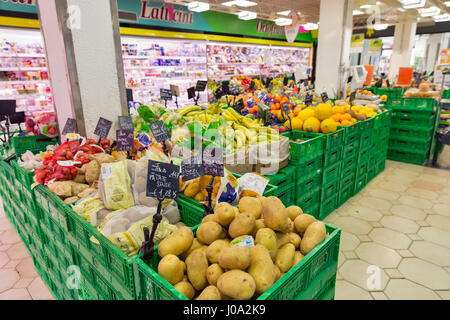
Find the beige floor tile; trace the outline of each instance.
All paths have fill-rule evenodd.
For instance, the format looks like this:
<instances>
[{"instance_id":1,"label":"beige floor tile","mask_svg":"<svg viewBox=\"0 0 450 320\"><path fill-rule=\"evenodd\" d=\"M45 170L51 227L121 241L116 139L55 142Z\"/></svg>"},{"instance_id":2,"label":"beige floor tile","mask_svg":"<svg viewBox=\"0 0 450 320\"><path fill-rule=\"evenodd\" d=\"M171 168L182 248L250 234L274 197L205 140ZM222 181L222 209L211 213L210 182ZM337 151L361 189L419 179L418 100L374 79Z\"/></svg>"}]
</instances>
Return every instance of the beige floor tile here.
<instances>
[{"instance_id":1,"label":"beige floor tile","mask_svg":"<svg viewBox=\"0 0 450 320\"><path fill-rule=\"evenodd\" d=\"M21 278L31 278L39 276L34 266L33 261L31 257L29 257L24 259L17 265L16 270L18 271Z\"/></svg>"},{"instance_id":2,"label":"beige floor tile","mask_svg":"<svg viewBox=\"0 0 450 320\"><path fill-rule=\"evenodd\" d=\"M450 290L450 276L444 269L423 260L416 258L404 258L401 262L398 269L405 277L405 278L415 282L428 288L434 290Z\"/></svg>"},{"instance_id":3,"label":"beige floor tile","mask_svg":"<svg viewBox=\"0 0 450 320\"><path fill-rule=\"evenodd\" d=\"M431 209L433 205L431 201L424 199L407 195L404 195L399 198L400 203L404 205L410 206L415 208L426 209Z\"/></svg>"},{"instance_id":4,"label":"beige floor tile","mask_svg":"<svg viewBox=\"0 0 450 320\"><path fill-rule=\"evenodd\" d=\"M423 220L426 218L426 214L420 209L405 205L394 205L391 209L390 211L395 215L403 217L412 220Z\"/></svg>"},{"instance_id":5,"label":"beige floor tile","mask_svg":"<svg viewBox=\"0 0 450 320\"><path fill-rule=\"evenodd\" d=\"M356 249L360 242L357 236L353 234L343 231L341 232L341 236L340 249L343 251L350 251Z\"/></svg>"},{"instance_id":6,"label":"beige floor tile","mask_svg":"<svg viewBox=\"0 0 450 320\"><path fill-rule=\"evenodd\" d=\"M394 300L438 300L441 298L435 293L429 289L406 279L391 279L388 284L384 292L389 299Z\"/></svg>"},{"instance_id":7,"label":"beige floor tile","mask_svg":"<svg viewBox=\"0 0 450 320\"><path fill-rule=\"evenodd\" d=\"M0 237L0 243L5 244L15 244L21 242L21 240L16 230L12 229L2 233Z\"/></svg>"},{"instance_id":8,"label":"beige floor tile","mask_svg":"<svg viewBox=\"0 0 450 320\"><path fill-rule=\"evenodd\" d=\"M11 260L18 260L23 259L29 257L29 253L26 248L25 245L21 242L15 244L9 249L8 249L7 253Z\"/></svg>"},{"instance_id":9,"label":"beige floor tile","mask_svg":"<svg viewBox=\"0 0 450 320\"><path fill-rule=\"evenodd\" d=\"M373 300L372 296L366 291L344 280L337 280L336 282L335 295L335 300Z\"/></svg>"},{"instance_id":10,"label":"beige floor tile","mask_svg":"<svg viewBox=\"0 0 450 320\"><path fill-rule=\"evenodd\" d=\"M445 184L438 183L436 182L431 182L423 179L419 179L412 182L411 185L413 187L424 189L437 192L444 190L445 186Z\"/></svg>"},{"instance_id":11,"label":"beige floor tile","mask_svg":"<svg viewBox=\"0 0 450 320\"><path fill-rule=\"evenodd\" d=\"M337 280L343 280L343 279L339 272L337 272L336 279Z\"/></svg>"},{"instance_id":12,"label":"beige floor tile","mask_svg":"<svg viewBox=\"0 0 450 320\"><path fill-rule=\"evenodd\" d=\"M418 234L425 240L450 248L450 232L444 231L444 230L433 227L423 227L419 230Z\"/></svg>"},{"instance_id":13,"label":"beige floor tile","mask_svg":"<svg viewBox=\"0 0 450 320\"><path fill-rule=\"evenodd\" d=\"M41 279L41 278L38 277L33 280L33 282L28 286L28 290L33 300L51 300L53 297L49 290Z\"/></svg>"},{"instance_id":14,"label":"beige floor tile","mask_svg":"<svg viewBox=\"0 0 450 320\"><path fill-rule=\"evenodd\" d=\"M408 234L408 236L411 240L416 241L422 241L423 239L418 235L414 233L415 234Z\"/></svg>"},{"instance_id":15,"label":"beige floor tile","mask_svg":"<svg viewBox=\"0 0 450 320\"><path fill-rule=\"evenodd\" d=\"M345 256L343 252L343 251L339 251L338 260L338 269L346 260Z\"/></svg>"},{"instance_id":16,"label":"beige floor tile","mask_svg":"<svg viewBox=\"0 0 450 320\"><path fill-rule=\"evenodd\" d=\"M448 273L450 274L450 267L447 267L445 268Z\"/></svg>"},{"instance_id":17,"label":"beige floor tile","mask_svg":"<svg viewBox=\"0 0 450 320\"><path fill-rule=\"evenodd\" d=\"M358 259L358 257L354 251L345 251L343 252L346 258L346 260L357 259Z\"/></svg>"},{"instance_id":18,"label":"beige floor tile","mask_svg":"<svg viewBox=\"0 0 450 320\"><path fill-rule=\"evenodd\" d=\"M450 300L450 291L436 291L437 294L444 300Z\"/></svg>"},{"instance_id":19,"label":"beige floor tile","mask_svg":"<svg viewBox=\"0 0 450 320\"><path fill-rule=\"evenodd\" d=\"M437 200L439 202L445 204L450 205L450 195L440 195Z\"/></svg>"},{"instance_id":20,"label":"beige floor tile","mask_svg":"<svg viewBox=\"0 0 450 320\"><path fill-rule=\"evenodd\" d=\"M324 219L323 218L323 222L330 224L332 224L333 225L336 220L339 216L337 212L336 214L336 211L333 212L328 216Z\"/></svg>"},{"instance_id":21,"label":"beige floor tile","mask_svg":"<svg viewBox=\"0 0 450 320\"><path fill-rule=\"evenodd\" d=\"M387 210L389 210L392 206L392 205L389 201L369 196L364 196L359 202L362 206L374 209Z\"/></svg>"},{"instance_id":22,"label":"beige floor tile","mask_svg":"<svg viewBox=\"0 0 450 320\"><path fill-rule=\"evenodd\" d=\"M420 175L420 179L422 179L426 181L434 182L435 183L439 183L444 185L447 183L447 179L441 175L433 175L425 173Z\"/></svg>"},{"instance_id":23,"label":"beige floor tile","mask_svg":"<svg viewBox=\"0 0 450 320\"><path fill-rule=\"evenodd\" d=\"M380 223L385 227L390 229L404 233L415 233L419 230L419 226L414 222L408 219L402 217L396 216L386 216L381 219Z\"/></svg>"},{"instance_id":24,"label":"beige floor tile","mask_svg":"<svg viewBox=\"0 0 450 320\"><path fill-rule=\"evenodd\" d=\"M385 228L375 228L369 233L369 237L374 241L380 244L388 247L394 249L406 249L410 246L411 241L405 234L392 230Z\"/></svg>"},{"instance_id":25,"label":"beige floor tile","mask_svg":"<svg viewBox=\"0 0 450 320\"><path fill-rule=\"evenodd\" d=\"M408 185L396 182L391 182L393 181L385 182L386 181L378 183L378 187L383 190L402 193L406 191L408 187Z\"/></svg>"},{"instance_id":26,"label":"beige floor tile","mask_svg":"<svg viewBox=\"0 0 450 320\"><path fill-rule=\"evenodd\" d=\"M402 184L406 184L408 185L412 183L413 181L417 179L417 177L411 176L408 174L401 174L395 173L393 174L389 174L384 178L389 182L397 182Z\"/></svg>"},{"instance_id":27,"label":"beige floor tile","mask_svg":"<svg viewBox=\"0 0 450 320\"><path fill-rule=\"evenodd\" d=\"M397 270L399 269L384 269L384 270L390 279L400 279L405 277Z\"/></svg>"},{"instance_id":28,"label":"beige floor tile","mask_svg":"<svg viewBox=\"0 0 450 320\"><path fill-rule=\"evenodd\" d=\"M1 293L0 294L0 300L32 300L32 299L29 293L26 289L22 288L23 289L10 289Z\"/></svg>"},{"instance_id":29,"label":"beige floor tile","mask_svg":"<svg viewBox=\"0 0 450 320\"><path fill-rule=\"evenodd\" d=\"M411 195L416 197L425 199L430 200L432 201L437 199L440 196L436 192L424 189L418 188L409 188L406 192Z\"/></svg>"},{"instance_id":30,"label":"beige floor tile","mask_svg":"<svg viewBox=\"0 0 450 320\"><path fill-rule=\"evenodd\" d=\"M9 256L4 252L0 252L0 268L1 268L5 265L10 261Z\"/></svg>"},{"instance_id":31,"label":"beige floor tile","mask_svg":"<svg viewBox=\"0 0 450 320\"><path fill-rule=\"evenodd\" d=\"M382 291L385 287L389 279L385 272L380 268L376 269L379 273L379 287L374 288L372 287L368 288L374 284L370 281L373 279L373 272L372 267L378 267L361 260L348 260L340 267L339 271L342 276L345 280L350 282L358 286L364 290L371 291Z\"/></svg>"},{"instance_id":32,"label":"beige floor tile","mask_svg":"<svg viewBox=\"0 0 450 320\"><path fill-rule=\"evenodd\" d=\"M13 245L9 244L4 244L6 245L0 245L0 252L5 252Z\"/></svg>"},{"instance_id":33,"label":"beige floor tile","mask_svg":"<svg viewBox=\"0 0 450 320\"><path fill-rule=\"evenodd\" d=\"M10 230L12 227L11 223L9 221L6 217L1 217L0 220L0 231L3 231Z\"/></svg>"},{"instance_id":34,"label":"beige floor tile","mask_svg":"<svg viewBox=\"0 0 450 320\"><path fill-rule=\"evenodd\" d=\"M366 243L361 243L355 252L359 258L373 265L375 265L381 268L393 268L397 267L401 260L401 256L394 250L373 242Z\"/></svg>"},{"instance_id":35,"label":"beige floor tile","mask_svg":"<svg viewBox=\"0 0 450 320\"><path fill-rule=\"evenodd\" d=\"M421 227L430 227L430 224L428 222L421 220L416 221L414 222Z\"/></svg>"},{"instance_id":36,"label":"beige floor tile","mask_svg":"<svg viewBox=\"0 0 450 320\"><path fill-rule=\"evenodd\" d=\"M361 243L362 242L372 242L372 240L369 236L365 235L358 235L358 237Z\"/></svg>"},{"instance_id":37,"label":"beige floor tile","mask_svg":"<svg viewBox=\"0 0 450 320\"><path fill-rule=\"evenodd\" d=\"M340 217L335 221L335 225L340 228L344 231L355 234L365 234L369 233L372 228L368 222L352 217Z\"/></svg>"},{"instance_id":38,"label":"beige floor tile","mask_svg":"<svg viewBox=\"0 0 450 320\"><path fill-rule=\"evenodd\" d=\"M450 232L450 218L445 216L437 215L430 215L426 218L426 222L427 222L432 226Z\"/></svg>"},{"instance_id":39,"label":"beige floor tile","mask_svg":"<svg viewBox=\"0 0 450 320\"><path fill-rule=\"evenodd\" d=\"M22 261L20 260L10 260L7 264L3 266L3 269L11 269L15 270L17 265Z\"/></svg>"},{"instance_id":40,"label":"beige floor tile","mask_svg":"<svg viewBox=\"0 0 450 320\"><path fill-rule=\"evenodd\" d=\"M411 251L410 251L406 249L401 249L403 250L395 250L404 258L416 257L414 255Z\"/></svg>"},{"instance_id":41,"label":"beige floor tile","mask_svg":"<svg viewBox=\"0 0 450 320\"><path fill-rule=\"evenodd\" d=\"M382 292L373 292L369 293L371 294L374 300L389 300L387 296Z\"/></svg>"},{"instance_id":42,"label":"beige floor tile","mask_svg":"<svg viewBox=\"0 0 450 320\"><path fill-rule=\"evenodd\" d=\"M18 289L27 288L31 283L34 279L35 277L31 278L21 278L19 281L18 280L14 286L15 289Z\"/></svg>"},{"instance_id":43,"label":"beige floor tile","mask_svg":"<svg viewBox=\"0 0 450 320\"><path fill-rule=\"evenodd\" d=\"M373 221L379 221L383 216L378 210L371 208L366 207L362 205L353 205L349 211L349 215L356 218L365 220L370 222Z\"/></svg>"},{"instance_id":44,"label":"beige floor tile","mask_svg":"<svg viewBox=\"0 0 450 320\"><path fill-rule=\"evenodd\" d=\"M414 241L409 249L415 256L422 259L437 265L444 267L450 267L450 249L427 241Z\"/></svg>"},{"instance_id":45,"label":"beige floor tile","mask_svg":"<svg viewBox=\"0 0 450 320\"><path fill-rule=\"evenodd\" d=\"M13 287L15 283L20 279L19 275L16 271L7 269L0 269L0 293L1 293Z\"/></svg>"},{"instance_id":46,"label":"beige floor tile","mask_svg":"<svg viewBox=\"0 0 450 320\"><path fill-rule=\"evenodd\" d=\"M432 211L437 214L446 216L450 217L450 205L442 204L434 204L432 208Z\"/></svg>"},{"instance_id":47,"label":"beige floor tile","mask_svg":"<svg viewBox=\"0 0 450 320\"><path fill-rule=\"evenodd\" d=\"M400 195L399 193L389 190L385 190L381 189L378 187L374 188L369 191L368 194L369 195L376 198L385 200L390 201L396 200L399 199Z\"/></svg>"},{"instance_id":48,"label":"beige floor tile","mask_svg":"<svg viewBox=\"0 0 450 320\"><path fill-rule=\"evenodd\" d=\"M377 221L372 221L374 222L370 222L371 226L374 228L379 228L383 227L383 225Z\"/></svg>"}]
</instances>

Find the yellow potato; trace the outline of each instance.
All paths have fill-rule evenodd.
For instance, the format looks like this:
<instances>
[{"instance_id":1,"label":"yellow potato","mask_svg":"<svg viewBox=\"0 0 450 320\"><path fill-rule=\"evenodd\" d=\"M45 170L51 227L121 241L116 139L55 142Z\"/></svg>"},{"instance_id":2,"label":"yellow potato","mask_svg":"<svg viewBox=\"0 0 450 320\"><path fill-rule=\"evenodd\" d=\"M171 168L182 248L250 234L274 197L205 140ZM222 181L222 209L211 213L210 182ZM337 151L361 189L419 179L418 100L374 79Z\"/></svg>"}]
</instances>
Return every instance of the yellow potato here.
<instances>
[{"instance_id":1,"label":"yellow potato","mask_svg":"<svg viewBox=\"0 0 450 320\"><path fill-rule=\"evenodd\" d=\"M194 297L195 293L195 291L191 284L188 281L182 280L174 286L175 288L176 289L182 293L186 298L191 299Z\"/></svg>"},{"instance_id":2,"label":"yellow potato","mask_svg":"<svg viewBox=\"0 0 450 320\"><path fill-rule=\"evenodd\" d=\"M197 250L190 255L186 261L188 278L194 289L199 291L203 289L207 286L208 282L207 280L206 273L208 266L208 262L205 253L201 251Z\"/></svg>"},{"instance_id":3,"label":"yellow potato","mask_svg":"<svg viewBox=\"0 0 450 320\"><path fill-rule=\"evenodd\" d=\"M225 248L229 247L230 245L229 241L225 239L218 239L220 240L216 240L207 247L206 251L206 255L210 263L217 263L218 261L218 256L221 251Z\"/></svg>"},{"instance_id":4,"label":"yellow potato","mask_svg":"<svg viewBox=\"0 0 450 320\"><path fill-rule=\"evenodd\" d=\"M296 233L295 233L292 232L288 234L289 238L290 238L290 242L293 244L296 249L299 248L301 241L301 237Z\"/></svg>"},{"instance_id":5,"label":"yellow potato","mask_svg":"<svg viewBox=\"0 0 450 320\"><path fill-rule=\"evenodd\" d=\"M193 234L190 228L186 227L183 227L176 230L170 235L161 241L158 247L158 252L161 257L163 257L169 254L172 254L177 256L187 251L191 247L193 240Z\"/></svg>"},{"instance_id":6,"label":"yellow potato","mask_svg":"<svg viewBox=\"0 0 450 320\"><path fill-rule=\"evenodd\" d=\"M249 268L248 273L254 278L256 286L256 293L261 294L268 290L272 286L275 281L277 275L274 269L274 265L269 252L264 246L258 244L251 249L251 263Z\"/></svg>"},{"instance_id":7,"label":"yellow potato","mask_svg":"<svg viewBox=\"0 0 450 320\"><path fill-rule=\"evenodd\" d=\"M211 214L209 215L208 215L203 218L201 223L203 224L204 223L212 221L213 222L217 222L218 224L218 219L216 215L215 214Z\"/></svg>"},{"instance_id":8,"label":"yellow potato","mask_svg":"<svg viewBox=\"0 0 450 320\"><path fill-rule=\"evenodd\" d=\"M187 186L184 192L184 195L189 198L194 198L196 194L197 194L200 192L200 188L199 181L193 181Z\"/></svg>"},{"instance_id":9,"label":"yellow potato","mask_svg":"<svg viewBox=\"0 0 450 320\"><path fill-rule=\"evenodd\" d=\"M291 206L287 208L286 209L287 213L289 218L293 221L297 218L296 217L302 214L303 214L303 212L301 208L297 206Z\"/></svg>"},{"instance_id":10,"label":"yellow potato","mask_svg":"<svg viewBox=\"0 0 450 320\"><path fill-rule=\"evenodd\" d=\"M281 272L278 266L274 265L274 266L275 282L279 280L281 277Z\"/></svg>"},{"instance_id":11,"label":"yellow potato","mask_svg":"<svg viewBox=\"0 0 450 320\"><path fill-rule=\"evenodd\" d=\"M292 243L288 243L281 247L278 251L277 256L275 262L275 263L279 268L282 273L285 273L293 266L294 262L295 248L293 244Z\"/></svg>"},{"instance_id":12,"label":"yellow potato","mask_svg":"<svg viewBox=\"0 0 450 320\"><path fill-rule=\"evenodd\" d=\"M261 203L258 198L250 197L242 197L239 202L239 211L242 213L246 212L251 214L256 218L254 219L259 219L261 215Z\"/></svg>"},{"instance_id":13,"label":"yellow potato","mask_svg":"<svg viewBox=\"0 0 450 320\"><path fill-rule=\"evenodd\" d=\"M309 225L305 232L302 240L300 246L300 250L303 255L306 255L325 239L327 235L326 232L326 228L324 224L320 221L316 221Z\"/></svg>"},{"instance_id":14,"label":"yellow potato","mask_svg":"<svg viewBox=\"0 0 450 320\"><path fill-rule=\"evenodd\" d=\"M212 285L216 285L217 283L218 278L224 273L223 269L216 263L211 265L210 265L207 270L207 279L209 284Z\"/></svg>"},{"instance_id":15,"label":"yellow potato","mask_svg":"<svg viewBox=\"0 0 450 320\"><path fill-rule=\"evenodd\" d=\"M241 213L236 216L233 220L229 226L228 232L231 238L236 238L240 236L245 235L252 234L252 232L255 226L255 219L253 215L248 213Z\"/></svg>"},{"instance_id":16,"label":"yellow potato","mask_svg":"<svg viewBox=\"0 0 450 320\"><path fill-rule=\"evenodd\" d=\"M291 239L289 233L286 233L276 232L277 241L277 245L278 249L285 245L286 244L291 242Z\"/></svg>"},{"instance_id":17,"label":"yellow potato","mask_svg":"<svg viewBox=\"0 0 450 320\"><path fill-rule=\"evenodd\" d=\"M179 282L183 279L185 268L184 262L183 262L175 255L170 254L163 257L160 261L158 265L158 274L166 280L173 285Z\"/></svg>"},{"instance_id":18,"label":"yellow potato","mask_svg":"<svg viewBox=\"0 0 450 320\"><path fill-rule=\"evenodd\" d=\"M304 257L304 255L299 251L295 251L294 258L294 265L295 265L301 261Z\"/></svg>"},{"instance_id":19,"label":"yellow potato","mask_svg":"<svg viewBox=\"0 0 450 320\"><path fill-rule=\"evenodd\" d=\"M255 221L255 227L253 231L252 235L255 239L256 236L256 233L261 229L266 227L264 223L264 220L263 219L259 219Z\"/></svg>"},{"instance_id":20,"label":"yellow potato","mask_svg":"<svg viewBox=\"0 0 450 320\"><path fill-rule=\"evenodd\" d=\"M308 214L302 214L296 218L294 222L296 231L301 234L302 234L305 232L309 225L316 221L315 217L312 216Z\"/></svg>"},{"instance_id":21,"label":"yellow potato","mask_svg":"<svg viewBox=\"0 0 450 320\"><path fill-rule=\"evenodd\" d=\"M262 213L264 220L265 225L270 228L276 231L287 232L289 227L289 220L285 207L281 201L282 200L272 196L267 198L263 202L262 209Z\"/></svg>"},{"instance_id":22,"label":"yellow potato","mask_svg":"<svg viewBox=\"0 0 450 320\"><path fill-rule=\"evenodd\" d=\"M226 272L221 276L220 276L217 282L217 286L220 291L222 295L224 295L233 299L242 300L248 300L252 298L254 294L256 289L256 285L253 277L249 274L241 270L233 270Z\"/></svg>"},{"instance_id":23,"label":"yellow potato","mask_svg":"<svg viewBox=\"0 0 450 320\"><path fill-rule=\"evenodd\" d=\"M234 209L231 205L225 206L227 205L223 205L218 208L215 208L215 213L214 213L217 218L217 222L224 227L228 227L235 217L236 213Z\"/></svg>"},{"instance_id":24,"label":"yellow potato","mask_svg":"<svg viewBox=\"0 0 450 320\"><path fill-rule=\"evenodd\" d=\"M263 228L258 231L255 238L255 244L260 244L267 248L273 261L275 261L275 260L277 253L278 248L277 243L277 237L275 233L272 229L268 228Z\"/></svg>"},{"instance_id":25,"label":"yellow potato","mask_svg":"<svg viewBox=\"0 0 450 320\"><path fill-rule=\"evenodd\" d=\"M196 299L197 300L221 300L221 294L219 290L216 286L212 285L210 285L204 289Z\"/></svg>"},{"instance_id":26,"label":"yellow potato","mask_svg":"<svg viewBox=\"0 0 450 320\"><path fill-rule=\"evenodd\" d=\"M186 260L187 256L196 249L200 248L205 245L204 244L200 242L197 238L194 238L192 244L190 248L182 254L181 253L180 257L182 260Z\"/></svg>"},{"instance_id":27,"label":"yellow potato","mask_svg":"<svg viewBox=\"0 0 450 320\"><path fill-rule=\"evenodd\" d=\"M218 239L222 239L225 238L226 234L222 227L217 222L209 221L210 222L203 223L198 227L196 235L200 241L208 245Z\"/></svg>"},{"instance_id":28,"label":"yellow potato","mask_svg":"<svg viewBox=\"0 0 450 320\"><path fill-rule=\"evenodd\" d=\"M286 232L288 233L295 232L296 232L295 226L294 222L290 219L288 217L288 227Z\"/></svg>"},{"instance_id":29,"label":"yellow potato","mask_svg":"<svg viewBox=\"0 0 450 320\"><path fill-rule=\"evenodd\" d=\"M218 258L218 262L221 267L226 270L239 269L246 270L250 264L251 260L251 256L249 248L238 246L234 246L232 247L224 248L219 254Z\"/></svg>"}]
</instances>

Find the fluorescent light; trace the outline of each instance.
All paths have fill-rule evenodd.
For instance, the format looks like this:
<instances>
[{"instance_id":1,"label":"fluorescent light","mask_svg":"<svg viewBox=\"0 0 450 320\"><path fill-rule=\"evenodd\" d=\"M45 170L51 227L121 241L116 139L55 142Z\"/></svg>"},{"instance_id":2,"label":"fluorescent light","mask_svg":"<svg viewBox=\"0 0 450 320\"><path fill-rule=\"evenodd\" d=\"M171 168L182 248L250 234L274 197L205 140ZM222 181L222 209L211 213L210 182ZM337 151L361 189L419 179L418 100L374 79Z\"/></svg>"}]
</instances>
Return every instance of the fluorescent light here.
<instances>
[{"instance_id":1,"label":"fluorescent light","mask_svg":"<svg viewBox=\"0 0 450 320\"><path fill-rule=\"evenodd\" d=\"M365 9L370 8L373 6L371 4L367 4L365 5L361 5L360 8Z\"/></svg>"},{"instance_id":2,"label":"fluorescent light","mask_svg":"<svg viewBox=\"0 0 450 320\"><path fill-rule=\"evenodd\" d=\"M285 16L288 16L290 14L291 10L287 10L285 11L277 12L277 14Z\"/></svg>"},{"instance_id":3,"label":"fluorescent light","mask_svg":"<svg viewBox=\"0 0 450 320\"><path fill-rule=\"evenodd\" d=\"M384 4L380 1L376 1L376 5L381 6L379 5L383 5Z\"/></svg>"},{"instance_id":4,"label":"fluorescent light","mask_svg":"<svg viewBox=\"0 0 450 320\"><path fill-rule=\"evenodd\" d=\"M422 17L426 17L438 15L440 14L440 9L434 6L428 8L418 9L419 12Z\"/></svg>"},{"instance_id":5,"label":"fluorescent light","mask_svg":"<svg viewBox=\"0 0 450 320\"><path fill-rule=\"evenodd\" d=\"M242 11L237 14L239 19L244 20L251 20L256 18L257 17L257 13L256 12L246 11Z\"/></svg>"},{"instance_id":6,"label":"fluorescent light","mask_svg":"<svg viewBox=\"0 0 450 320\"><path fill-rule=\"evenodd\" d=\"M280 26L284 26L292 24L292 19L288 18L278 18L274 20L276 24Z\"/></svg>"},{"instance_id":7,"label":"fluorescent light","mask_svg":"<svg viewBox=\"0 0 450 320\"><path fill-rule=\"evenodd\" d=\"M388 28L388 24L375 24L374 27L375 30L384 30Z\"/></svg>"},{"instance_id":8,"label":"fluorescent light","mask_svg":"<svg viewBox=\"0 0 450 320\"><path fill-rule=\"evenodd\" d=\"M446 13L443 14L439 15L437 15L433 16L433 20L436 22L441 22L450 21L450 15Z\"/></svg>"},{"instance_id":9,"label":"fluorescent light","mask_svg":"<svg viewBox=\"0 0 450 320\"><path fill-rule=\"evenodd\" d=\"M353 10L353 15L360 15L364 14L364 12L360 10Z\"/></svg>"},{"instance_id":10,"label":"fluorescent light","mask_svg":"<svg viewBox=\"0 0 450 320\"><path fill-rule=\"evenodd\" d=\"M209 3L194 1L195 2L190 2L188 5L188 9L191 11L197 12L201 12L206 11L210 9L210 7Z\"/></svg>"},{"instance_id":11,"label":"fluorescent light","mask_svg":"<svg viewBox=\"0 0 450 320\"><path fill-rule=\"evenodd\" d=\"M404 12L407 11L403 8L397 8L398 11Z\"/></svg>"},{"instance_id":12,"label":"fluorescent light","mask_svg":"<svg viewBox=\"0 0 450 320\"><path fill-rule=\"evenodd\" d=\"M399 0L402 4L405 9L418 8L424 7L426 3L426 0Z\"/></svg>"},{"instance_id":13,"label":"fluorescent light","mask_svg":"<svg viewBox=\"0 0 450 320\"><path fill-rule=\"evenodd\" d=\"M314 30L318 29L318 24L311 23L307 23L303 25L302 25L305 30Z\"/></svg>"},{"instance_id":14,"label":"fluorescent light","mask_svg":"<svg viewBox=\"0 0 450 320\"><path fill-rule=\"evenodd\" d=\"M445 6L449 7L450 5L450 1L447 1L443 4L445 4Z\"/></svg>"},{"instance_id":15,"label":"fluorescent light","mask_svg":"<svg viewBox=\"0 0 450 320\"><path fill-rule=\"evenodd\" d=\"M222 3L222 5L230 7L234 5L241 7L249 7L257 5L257 3L252 1L244 0L232 0L234 1L230 1Z\"/></svg>"}]
</instances>

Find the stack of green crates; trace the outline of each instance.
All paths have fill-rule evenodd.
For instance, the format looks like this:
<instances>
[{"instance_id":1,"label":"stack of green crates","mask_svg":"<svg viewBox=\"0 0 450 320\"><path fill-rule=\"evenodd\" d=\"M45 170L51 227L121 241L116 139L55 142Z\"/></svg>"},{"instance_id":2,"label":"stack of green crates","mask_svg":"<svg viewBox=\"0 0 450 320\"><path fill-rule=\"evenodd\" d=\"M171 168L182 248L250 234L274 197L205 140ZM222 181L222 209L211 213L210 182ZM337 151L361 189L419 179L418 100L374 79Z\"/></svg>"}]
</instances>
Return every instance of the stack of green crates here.
<instances>
[{"instance_id":1,"label":"stack of green crates","mask_svg":"<svg viewBox=\"0 0 450 320\"><path fill-rule=\"evenodd\" d=\"M386 107L392 111L392 117L389 144L388 159L422 165L425 163L428 158L434 134L434 126L436 118L436 100L429 98L392 98L388 100Z\"/></svg>"},{"instance_id":2,"label":"stack of green crates","mask_svg":"<svg viewBox=\"0 0 450 320\"><path fill-rule=\"evenodd\" d=\"M375 88L374 93L374 94L382 96L382 95L386 95L388 99L393 98L398 98L402 97L404 93L407 89L405 88Z\"/></svg>"}]
</instances>

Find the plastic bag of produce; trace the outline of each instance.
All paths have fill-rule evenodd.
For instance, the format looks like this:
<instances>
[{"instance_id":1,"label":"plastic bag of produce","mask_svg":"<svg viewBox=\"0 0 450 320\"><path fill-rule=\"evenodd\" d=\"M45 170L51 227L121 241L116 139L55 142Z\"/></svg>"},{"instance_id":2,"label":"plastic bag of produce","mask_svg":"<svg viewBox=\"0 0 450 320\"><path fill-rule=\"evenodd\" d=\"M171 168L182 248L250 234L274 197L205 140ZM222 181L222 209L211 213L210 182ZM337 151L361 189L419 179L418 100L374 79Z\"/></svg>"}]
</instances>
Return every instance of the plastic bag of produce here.
<instances>
[{"instance_id":1,"label":"plastic bag of produce","mask_svg":"<svg viewBox=\"0 0 450 320\"><path fill-rule=\"evenodd\" d=\"M259 164L264 166L257 172L265 175L276 174L280 168L280 163L287 161L290 155L289 148L290 148L289 139L288 137L281 136L279 141L272 142L255 146L251 146L248 150L249 154L249 163L254 164Z\"/></svg>"},{"instance_id":2,"label":"plastic bag of produce","mask_svg":"<svg viewBox=\"0 0 450 320\"><path fill-rule=\"evenodd\" d=\"M99 180L99 190L100 196L107 208L112 210L127 209L135 205L131 187L131 182L127 167L127 162L125 160L117 162L101 164L101 172Z\"/></svg>"},{"instance_id":3,"label":"plastic bag of produce","mask_svg":"<svg viewBox=\"0 0 450 320\"><path fill-rule=\"evenodd\" d=\"M81 216L85 220L93 226L96 227L100 224L111 211L105 208L105 206L99 195L98 191L97 193L87 197L79 201L74 205L72 206L73 210Z\"/></svg>"}]
</instances>

